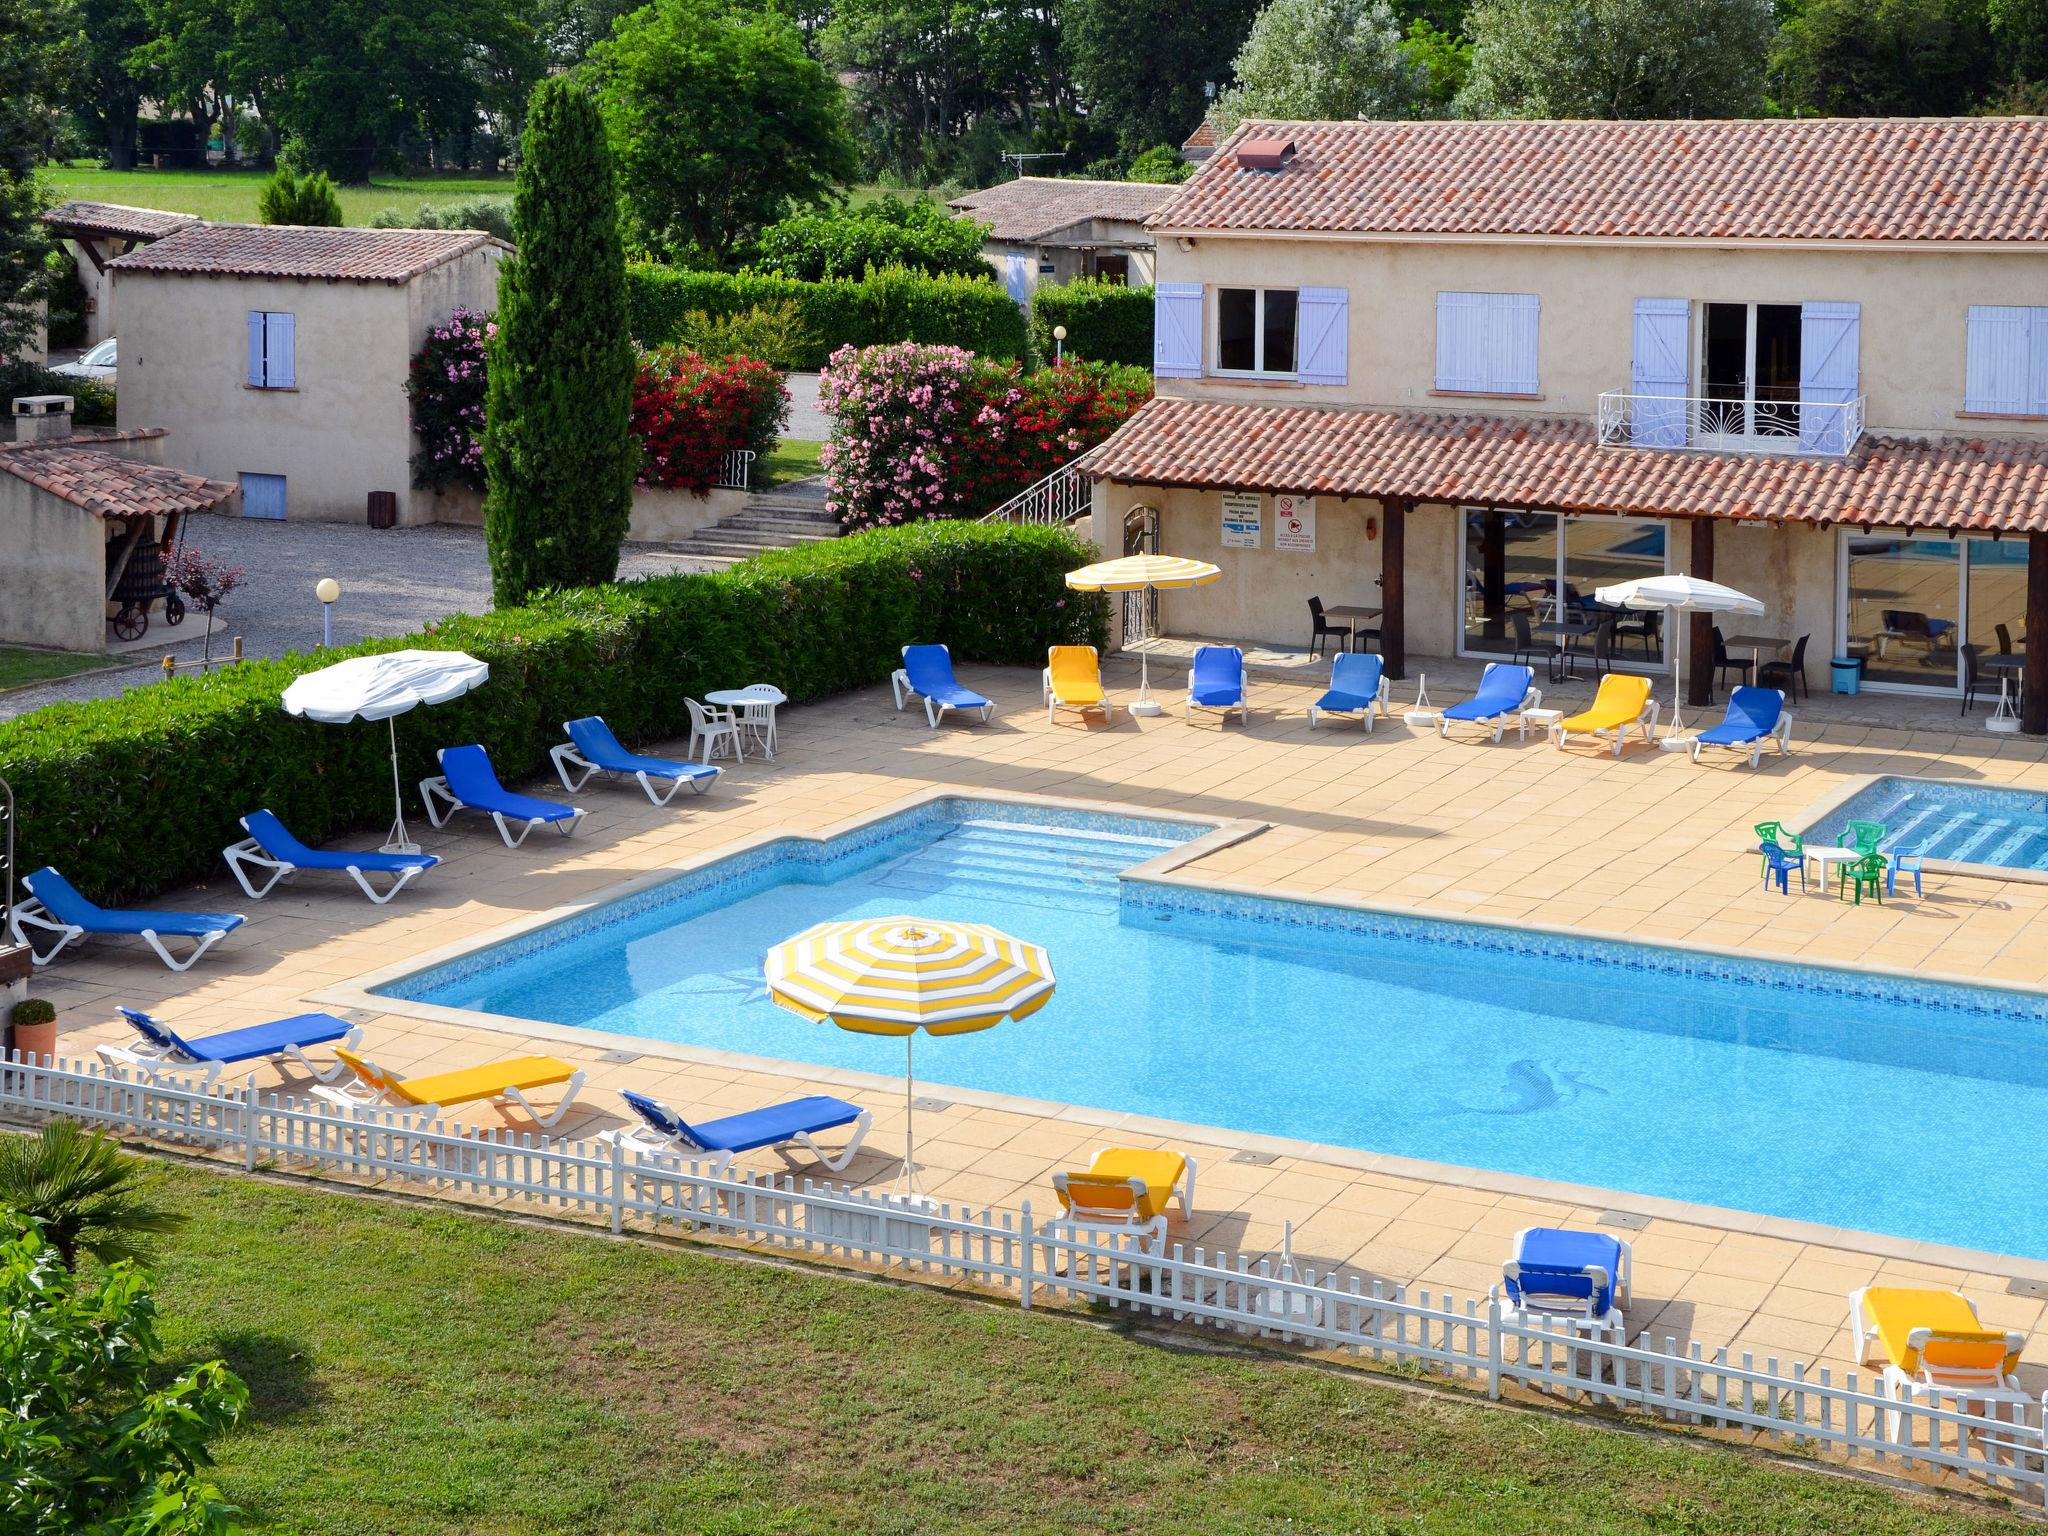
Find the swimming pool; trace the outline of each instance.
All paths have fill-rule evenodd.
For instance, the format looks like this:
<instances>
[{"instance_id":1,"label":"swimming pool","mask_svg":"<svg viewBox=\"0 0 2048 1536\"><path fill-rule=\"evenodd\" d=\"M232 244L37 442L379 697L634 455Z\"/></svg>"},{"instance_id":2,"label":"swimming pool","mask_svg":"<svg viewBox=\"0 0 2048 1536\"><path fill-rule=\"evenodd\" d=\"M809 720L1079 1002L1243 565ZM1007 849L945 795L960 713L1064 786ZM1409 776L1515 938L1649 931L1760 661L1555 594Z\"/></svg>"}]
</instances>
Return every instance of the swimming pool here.
<instances>
[{"instance_id":1,"label":"swimming pool","mask_svg":"<svg viewBox=\"0 0 2048 1536\"><path fill-rule=\"evenodd\" d=\"M904 913L986 921L1048 946L1060 980L1053 1002L1024 1022L918 1044L920 1084L952 1085L1585 1184L2032 1257L2048 1257L2048 1193L2034 1171L2048 1116L2048 999L2027 994L1739 960L1693 952L1236 895L1125 873L1203 829L1182 824L948 799L873 824L834 842L781 841L377 989L388 996L788 1060L898 1074L901 1043L804 1022L766 998L760 960L768 946L821 919Z\"/></svg>"},{"instance_id":2,"label":"swimming pool","mask_svg":"<svg viewBox=\"0 0 2048 1536\"><path fill-rule=\"evenodd\" d=\"M1806 835L1808 841L1843 842L1846 821L1860 819L1882 823L1887 829L1881 848L1887 852L1921 853L1933 860L2048 873L2048 796L2038 792L1905 777L1881 777L1818 820Z\"/></svg>"}]
</instances>

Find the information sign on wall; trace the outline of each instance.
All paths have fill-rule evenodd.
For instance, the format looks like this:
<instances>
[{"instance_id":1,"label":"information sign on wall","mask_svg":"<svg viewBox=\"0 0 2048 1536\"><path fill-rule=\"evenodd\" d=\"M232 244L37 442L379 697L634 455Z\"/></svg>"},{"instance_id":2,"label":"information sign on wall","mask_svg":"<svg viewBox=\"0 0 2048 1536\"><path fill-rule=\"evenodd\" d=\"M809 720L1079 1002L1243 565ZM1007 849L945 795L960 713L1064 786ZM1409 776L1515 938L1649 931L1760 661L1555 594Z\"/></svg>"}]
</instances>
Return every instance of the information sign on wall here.
<instances>
[{"instance_id":1,"label":"information sign on wall","mask_svg":"<svg viewBox=\"0 0 2048 1536\"><path fill-rule=\"evenodd\" d=\"M1275 550L1283 552L1315 552L1315 501L1313 497L1284 495L1276 497Z\"/></svg>"},{"instance_id":2,"label":"information sign on wall","mask_svg":"<svg viewBox=\"0 0 2048 1536\"><path fill-rule=\"evenodd\" d=\"M1222 497L1222 548L1257 549L1262 545L1263 496L1257 493L1223 492Z\"/></svg>"}]
</instances>

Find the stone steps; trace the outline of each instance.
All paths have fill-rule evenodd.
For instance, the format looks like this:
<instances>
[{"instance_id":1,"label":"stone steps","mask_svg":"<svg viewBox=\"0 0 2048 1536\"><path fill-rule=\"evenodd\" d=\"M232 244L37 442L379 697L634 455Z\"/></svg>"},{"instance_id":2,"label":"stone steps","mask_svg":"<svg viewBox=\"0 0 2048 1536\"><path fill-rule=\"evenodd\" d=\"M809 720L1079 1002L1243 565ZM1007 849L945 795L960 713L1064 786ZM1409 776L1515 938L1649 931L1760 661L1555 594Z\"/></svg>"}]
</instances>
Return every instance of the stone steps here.
<instances>
[{"instance_id":1,"label":"stone steps","mask_svg":"<svg viewBox=\"0 0 2048 1536\"><path fill-rule=\"evenodd\" d=\"M773 488L752 496L741 510L670 545L671 552L710 564L726 565L770 551L838 537L841 531L836 516L824 507L825 488L822 478L812 478Z\"/></svg>"}]
</instances>

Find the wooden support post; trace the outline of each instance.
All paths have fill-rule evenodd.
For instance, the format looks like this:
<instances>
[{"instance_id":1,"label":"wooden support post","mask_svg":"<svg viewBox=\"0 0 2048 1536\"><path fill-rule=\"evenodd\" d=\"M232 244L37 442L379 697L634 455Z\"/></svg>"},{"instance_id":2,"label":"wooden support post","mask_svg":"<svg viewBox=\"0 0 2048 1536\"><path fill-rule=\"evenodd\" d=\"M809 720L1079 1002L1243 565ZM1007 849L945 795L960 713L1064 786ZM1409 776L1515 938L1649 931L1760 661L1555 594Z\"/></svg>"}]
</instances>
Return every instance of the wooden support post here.
<instances>
[{"instance_id":1,"label":"wooden support post","mask_svg":"<svg viewBox=\"0 0 2048 1536\"><path fill-rule=\"evenodd\" d=\"M2048 735L2048 534L2036 532L2028 535L2028 565L2025 656L2022 674L2023 682L2022 732L2037 736Z\"/></svg>"},{"instance_id":2,"label":"wooden support post","mask_svg":"<svg viewBox=\"0 0 2048 1536\"><path fill-rule=\"evenodd\" d=\"M106 599L110 601L132 557L144 534L153 527L153 517L130 518L126 533L116 554L114 563L106 577Z\"/></svg>"},{"instance_id":3,"label":"wooden support post","mask_svg":"<svg viewBox=\"0 0 2048 1536\"><path fill-rule=\"evenodd\" d=\"M1702 708L1710 703L1713 671L1712 615L1694 612L1689 618L1690 626L1687 642L1689 673L1686 682L1686 700L1689 707ZM1714 578L1714 526L1712 518L1698 517L1692 520L1688 574L1697 580L1710 581Z\"/></svg>"},{"instance_id":4,"label":"wooden support post","mask_svg":"<svg viewBox=\"0 0 2048 1536\"><path fill-rule=\"evenodd\" d=\"M1383 518L1381 648L1385 677L1398 680L1405 676L1405 525L1409 504L1404 498L1390 498L1382 502Z\"/></svg>"}]
</instances>

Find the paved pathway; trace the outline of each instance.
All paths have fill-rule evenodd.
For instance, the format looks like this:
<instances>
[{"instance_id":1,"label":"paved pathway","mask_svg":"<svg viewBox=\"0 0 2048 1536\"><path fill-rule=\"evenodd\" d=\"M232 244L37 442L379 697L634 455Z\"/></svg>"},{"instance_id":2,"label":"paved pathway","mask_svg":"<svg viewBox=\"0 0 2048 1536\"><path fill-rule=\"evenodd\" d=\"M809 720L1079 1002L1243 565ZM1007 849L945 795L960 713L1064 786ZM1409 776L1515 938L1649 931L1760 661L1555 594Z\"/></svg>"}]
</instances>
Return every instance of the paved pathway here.
<instances>
[{"instance_id":1,"label":"paved pathway","mask_svg":"<svg viewBox=\"0 0 2048 1536\"><path fill-rule=\"evenodd\" d=\"M786 381L792 403L790 420L785 436L797 440L824 441L830 437L830 419L820 407L818 399L819 374L796 372L788 375Z\"/></svg>"}]
</instances>

